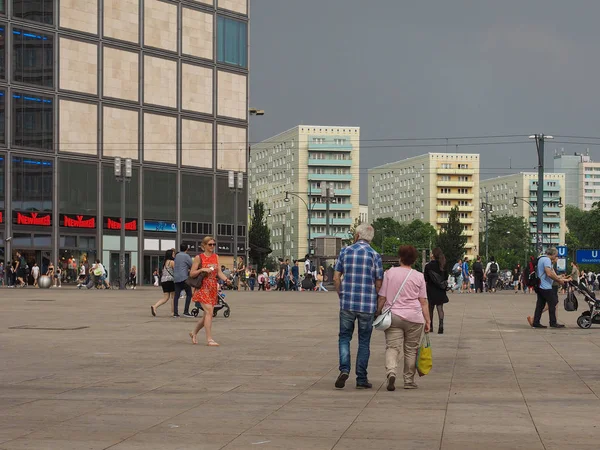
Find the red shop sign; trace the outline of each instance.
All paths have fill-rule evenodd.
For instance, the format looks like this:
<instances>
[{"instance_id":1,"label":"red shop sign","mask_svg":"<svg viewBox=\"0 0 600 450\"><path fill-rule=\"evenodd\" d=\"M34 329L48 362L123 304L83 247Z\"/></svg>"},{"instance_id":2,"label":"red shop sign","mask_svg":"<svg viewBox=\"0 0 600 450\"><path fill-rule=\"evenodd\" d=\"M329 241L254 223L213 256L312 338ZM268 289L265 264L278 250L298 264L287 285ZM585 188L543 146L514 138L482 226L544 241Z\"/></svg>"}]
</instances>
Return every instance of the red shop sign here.
<instances>
[{"instance_id":1,"label":"red shop sign","mask_svg":"<svg viewBox=\"0 0 600 450\"><path fill-rule=\"evenodd\" d=\"M0 210L0 224L4 223L3 220L4 215L4 211Z\"/></svg>"},{"instance_id":2,"label":"red shop sign","mask_svg":"<svg viewBox=\"0 0 600 450\"><path fill-rule=\"evenodd\" d=\"M88 215L79 215L71 216L73 215L60 214L60 226L68 228L91 229L96 229L96 217Z\"/></svg>"},{"instance_id":3,"label":"red shop sign","mask_svg":"<svg viewBox=\"0 0 600 450\"><path fill-rule=\"evenodd\" d=\"M13 224L20 225L39 226L50 227L52 224L52 216L50 213L28 212L21 212L13 211Z\"/></svg>"},{"instance_id":4,"label":"red shop sign","mask_svg":"<svg viewBox=\"0 0 600 450\"><path fill-rule=\"evenodd\" d=\"M105 215L103 224L105 229L110 230L121 230L121 218L107 217ZM126 217L125 228L126 231L137 231L137 219L127 218Z\"/></svg>"}]
</instances>

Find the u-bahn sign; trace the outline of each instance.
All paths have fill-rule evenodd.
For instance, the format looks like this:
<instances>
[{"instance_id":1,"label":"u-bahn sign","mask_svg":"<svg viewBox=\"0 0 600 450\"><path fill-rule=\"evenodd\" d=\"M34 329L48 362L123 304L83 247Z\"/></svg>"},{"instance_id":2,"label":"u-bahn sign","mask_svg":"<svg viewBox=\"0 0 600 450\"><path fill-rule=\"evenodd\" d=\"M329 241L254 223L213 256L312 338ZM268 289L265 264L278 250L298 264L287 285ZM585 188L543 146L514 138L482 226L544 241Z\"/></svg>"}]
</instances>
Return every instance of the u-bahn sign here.
<instances>
[{"instance_id":1,"label":"u-bahn sign","mask_svg":"<svg viewBox=\"0 0 600 450\"><path fill-rule=\"evenodd\" d=\"M576 255L576 262L580 264L600 264L600 249L595 249L593 250L577 250Z\"/></svg>"}]
</instances>

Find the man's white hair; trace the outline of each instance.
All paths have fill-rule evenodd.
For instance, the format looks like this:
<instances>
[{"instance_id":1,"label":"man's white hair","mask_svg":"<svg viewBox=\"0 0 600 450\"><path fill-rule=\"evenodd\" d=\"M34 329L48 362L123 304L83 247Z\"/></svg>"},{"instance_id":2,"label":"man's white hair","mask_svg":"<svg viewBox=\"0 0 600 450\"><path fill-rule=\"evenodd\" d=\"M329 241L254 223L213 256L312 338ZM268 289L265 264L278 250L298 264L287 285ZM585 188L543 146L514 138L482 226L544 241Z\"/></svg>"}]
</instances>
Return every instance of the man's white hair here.
<instances>
[{"instance_id":1,"label":"man's white hair","mask_svg":"<svg viewBox=\"0 0 600 450\"><path fill-rule=\"evenodd\" d=\"M545 251L546 255L551 257L556 255L558 254L558 250L554 247L550 247Z\"/></svg>"},{"instance_id":2,"label":"man's white hair","mask_svg":"<svg viewBox=\"0 0 600 450\"><path fill-rule=\"evenodd\" d=\"M358 237L358 238L366 241L370 243L373 240L375 232L374 228L371 225L367 224L361 224L356 227L355 233Z\"/></svg>"}]
</instances>

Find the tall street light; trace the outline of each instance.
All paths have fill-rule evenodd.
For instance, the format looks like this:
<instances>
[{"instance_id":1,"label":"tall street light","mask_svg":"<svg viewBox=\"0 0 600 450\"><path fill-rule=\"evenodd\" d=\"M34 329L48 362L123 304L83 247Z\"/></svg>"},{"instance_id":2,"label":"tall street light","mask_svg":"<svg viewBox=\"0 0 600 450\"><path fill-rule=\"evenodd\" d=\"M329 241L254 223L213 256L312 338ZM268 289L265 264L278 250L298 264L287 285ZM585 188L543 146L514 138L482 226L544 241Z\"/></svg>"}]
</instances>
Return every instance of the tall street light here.
<instances>
[{"instance_id":1,"label":"tall street light","mask_svg":"<svg viewBox=\"0 0 600 450\"><path fill-rule=\"evenodd\" d=\"M122 167L122 161L120 157L116 157L114 161L114 172L116 180L121 183L121 213L120 236L120 250L119 254L120 264L119 276L120 280L120 284L119 289L124 290L125 288L126 278L125 255L125 247L126 201L126 183L131 181L132 175L132 161L130 158L126 158L124 162L124 171Z\"/></svg>"},{"instance_id":2,"label":"tall street light","mask_svg":"<svg viewBox=\"0 0 600 450\"><path fill-rule=\"evenodd\" d=\"M308 231L307 248L307 252L310 256L312 254L311 249L311 227L312 229L311 219L312 209L307 203L299 194L308 194L310 199L311 193L310 187L308 193L294 192L286 191L284 200L287 204L292 200L288 197L291 195L301 200L304 204L307 210L308 220ZM314 206L314 202L312 205Z\"/></svg>"},{"instance_id":3,"label":"tall street light","mask_svg":"<svg viewBox=\"0 0 600 450\"><path fill-rule=\"evenodd\" d=\"M542 224L540 227L540 212L542 209L543 203L543 199L541 205L539 202L539 191L544 189L540 189L539 178L538 183L537 205L536 212L537 210L536 218L537 222L536 227L536 248L538 255L542 253L543 249L543 214L542 217ZM512 205L515 209L518 205L517 200L520 200L529 205L531 210L535 210L532 204L526 197L514 197ZM561 208L565 205L562 204L562 197L559 197L558 207Z\"/></svg>"},{"instance_id":4,"label":"tall street light","mask_svg":"<svg viewBox=\"0 0 600 450\"><path fill-rule=\"evenodd\" d=\"M544 175L544 143L546 139L553 139L553 136L547 136L543 134L536 134L529 136L529 139L535 139L538 159L538 178L537 201L537 248L538 254L541 254L543 250L543 197Z\"/></svg>"},{"instance_id":5,"label":"tall street light","mask_svg":"<svg viewBox=\"0 0 600 450\"><path fill-rule=\"evenodd\" d=\"M485 213L485 224L486 228L485 233L485 250L486 262L488 261L489 245L488 246L489 238L489 232L488 219L489 213L493 212L493 205L488 202L488 193L486 190L486 201L481 203L481 211Z\"/></svg>"},{"instance_id":6,"label":"tall street light","mask_svg":"<svg viewBox=\"0 0 600 450\"><path fill-rule=\"evenodd\" d=\"M238 200L238 196L239 192L242 192L244 187L243 173L241 172L228 171L228 186L230 190L234 193L234 228L233 232L234 234L234 264L235 270L237 270L238 264ZM235 182L237 177L237 183ZM247 230L246 233L247 236Z\"/></svg>"}]
</instances>

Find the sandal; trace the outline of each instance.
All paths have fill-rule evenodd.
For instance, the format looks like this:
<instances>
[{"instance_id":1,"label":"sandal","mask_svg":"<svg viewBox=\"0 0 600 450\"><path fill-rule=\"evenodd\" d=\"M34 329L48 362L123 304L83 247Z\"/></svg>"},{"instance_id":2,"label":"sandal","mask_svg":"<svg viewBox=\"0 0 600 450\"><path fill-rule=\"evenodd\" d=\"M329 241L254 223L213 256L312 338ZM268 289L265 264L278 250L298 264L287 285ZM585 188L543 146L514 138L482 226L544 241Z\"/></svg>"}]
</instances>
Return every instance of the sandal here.
<instances>
[{"instance_id":1,"label":"sandal","mask_svg":"<svg viewBox=\"0 0 600 450\"><path fill-rule=\"evenodd\" d=\"M221 344L219 344L212 339L211 339L207 342L207 346L218 346Z\"/></svg>"}]
</instances>

